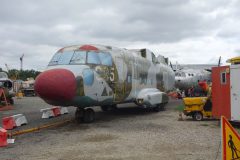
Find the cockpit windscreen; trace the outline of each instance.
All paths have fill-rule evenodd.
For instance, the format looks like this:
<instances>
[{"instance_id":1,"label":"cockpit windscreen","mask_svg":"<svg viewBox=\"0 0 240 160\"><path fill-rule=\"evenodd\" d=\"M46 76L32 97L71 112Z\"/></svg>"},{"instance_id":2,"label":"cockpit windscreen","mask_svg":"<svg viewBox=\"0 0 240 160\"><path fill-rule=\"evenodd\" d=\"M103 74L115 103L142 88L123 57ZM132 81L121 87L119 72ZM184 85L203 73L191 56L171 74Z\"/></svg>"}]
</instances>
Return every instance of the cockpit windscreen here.
<instances>
[{"instance_id":1,"label":"cockpit windscreen","mask_svg":"<svg viewBox=\"0 0 240 160\"><path fill-rule=\"evenodd\" d=\"M84 51L83 51L66 51L62 52L57 52L52 58L48 65L49 66L59 65L78 64L94 64L99 65L112 66L112 58L110 54L105 52Z\"/></svg>"}]
</instances>

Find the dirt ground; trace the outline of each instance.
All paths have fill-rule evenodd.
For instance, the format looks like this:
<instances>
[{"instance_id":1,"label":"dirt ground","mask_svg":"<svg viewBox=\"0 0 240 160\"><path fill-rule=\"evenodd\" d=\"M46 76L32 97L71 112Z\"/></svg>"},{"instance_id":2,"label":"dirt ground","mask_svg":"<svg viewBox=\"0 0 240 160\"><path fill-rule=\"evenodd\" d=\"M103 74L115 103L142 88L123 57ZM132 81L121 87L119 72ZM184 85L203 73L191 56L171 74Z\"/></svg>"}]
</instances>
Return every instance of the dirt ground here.
<instances>
[{"instance_id":1,"label":"dirt ground","mask_svg":"<svg viewBox=\"0 0 240 160\"><path fill-rule=\"evenodd\" d=\"M111 112L103 112L97 107L94 108L96 112L96 122L89 124L78 124L75 122L71 122L62 126L43 130L14 137L15 139L15 144L10 144L6 147L0 148L0 160L38 160L42 159L51 160L90 160L94 159L107 160L119 160L123 159L136 160L144 160L148 159L159 160L210 160L221 159L220 136L220 127L218 121L214 120L205 120L200 122L192 121L193 119L184 117L185 121L178 121L178 112L175 108L181 103L181 100L171 100L166 107L166 110L157 113L144 110L131 104L121 105L118 110ZM74 108L70 107L70 114L42 121L41 116L40 109L49 106L37 97L29 97L20 100L16 100L15 110L0 112L0 118L9 115L21 112L25 114L29 122L29 124L20 129L24 129L52 122L74 117Z\"/></svg>"}]
</instances>

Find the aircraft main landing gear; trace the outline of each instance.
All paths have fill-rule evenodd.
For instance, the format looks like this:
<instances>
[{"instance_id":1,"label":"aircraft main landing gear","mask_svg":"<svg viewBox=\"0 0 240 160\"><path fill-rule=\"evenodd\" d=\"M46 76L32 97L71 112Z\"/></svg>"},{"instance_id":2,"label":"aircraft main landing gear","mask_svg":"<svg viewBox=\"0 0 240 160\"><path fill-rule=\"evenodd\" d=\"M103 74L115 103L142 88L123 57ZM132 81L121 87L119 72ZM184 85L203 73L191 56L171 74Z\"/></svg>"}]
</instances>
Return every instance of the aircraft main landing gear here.
<instances>
[{"instance_id":1,"label":"aircraft main landing gear","mask_svg":"<svg viewBox=\"0 0 240 160\"><path fill-rule=\"evenodd\" d=\"M91 108L84 109L79 107L76 109L75 116L75 118L78 123L82 122L89 123L93 122L95 119L95 113L93 109Z\"/></svg>"}]
</instances>

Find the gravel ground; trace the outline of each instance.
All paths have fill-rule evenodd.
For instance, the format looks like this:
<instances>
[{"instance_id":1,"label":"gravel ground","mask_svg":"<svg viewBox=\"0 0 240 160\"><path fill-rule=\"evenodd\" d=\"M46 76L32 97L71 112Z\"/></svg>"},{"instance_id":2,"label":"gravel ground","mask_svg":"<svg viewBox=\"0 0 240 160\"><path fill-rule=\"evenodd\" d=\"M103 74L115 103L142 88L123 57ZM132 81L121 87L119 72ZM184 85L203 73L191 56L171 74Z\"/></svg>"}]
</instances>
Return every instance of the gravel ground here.
<instances>
[{"instance_id":1,"label":"gravel ground","mask_svg":"<svg viewBox=\"0 0 240 160\"><path fill-rule=\"evenodd\" d=\"M197 122L185 117L185 121L178 121L178 111L175 110L176 106L182 103L181 100L171 100L166 107L166 111L155 113L138 108L130 104L121 105L117 111L111 112L103 112L97 107L94 108L96 112L96 122L89 124L79 124L73 122L57 127L26 134L15 137L15 144L10 144L6 147L0 149L0 160L30 160L34 159L59 160L79 160L77 159L88 160L96 159L105 160L118 160L123 159L144 160L148 159L159 160L215 160L219 148L220 140L220 128L218 125L218 121L208 120ZM36 96L32 98L24 98L16 101L15 110L0 112L0 119L1 117L17 113L24 113L29 121L28 125L21 127L21 129L29 128L40 125L65 119L74 117L74 108L70 106L70 114L59 117L46 120L42 120L39 110L49 106ZM220 149L217 159L221 159Z\"/></svg>"}]
</instances>

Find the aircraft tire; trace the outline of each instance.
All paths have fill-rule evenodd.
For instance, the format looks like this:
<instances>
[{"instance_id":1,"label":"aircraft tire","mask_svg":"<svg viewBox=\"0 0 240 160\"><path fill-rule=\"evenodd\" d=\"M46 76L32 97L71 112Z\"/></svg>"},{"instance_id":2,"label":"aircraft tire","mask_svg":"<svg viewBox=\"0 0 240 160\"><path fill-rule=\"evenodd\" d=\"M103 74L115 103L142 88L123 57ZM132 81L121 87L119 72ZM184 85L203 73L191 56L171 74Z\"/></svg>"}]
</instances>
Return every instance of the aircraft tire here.
<instances>
[{"instance_id":1,"label":"aircraft tire","mask_svg":"<svg viewBox=\"0 0 240 160\"><path fill-rule=\"evenodd\" d=\"M83 121L86 123L90 123L94 121L95 119L95 113L93 109L91 108L87 108L84 113L83 117Z\"/></svg>"},{"instance_id":2,"label":"aircraft tire","mask_svg":"<svg viewBox=\"0 0 240 160\"><path fill-rule=\"evenodd\" d=\"M157 106L152 109L154 110L152 111L157 112L165 110L165 104L158 104Z\"/></svg>"},{"instance_id":3,"label":"aircraft tire","mask_svg":"<svg viewBox=\"0 0 240 160\"><path fill-rule=\"evenodd\" d=\"M199 121L203 120L203 116L201 112L195 112L193 116L193 119L197 121Z\"/></svg>"},{"instance_id":4,"label":"aircraft tire","mask_svg":"<svg viewBox=\"0 0 240 160\"><path fill-rule=\"evenodd\" d=\"M82 108L77 108L75 114L75 120L79 123L83 122L83 119L85 110Z\"/></svg>"},{"instance_id":5,"label":"aircraft tire","mask_svg":"<svg viewBox=\"0 0 240 160\"><path fill-rule=\"evenodd\" d=\"M153 108L154 113L155 112L159 112L160 110L160 106L158 104L157 106Z\"/></svg>"},{"instance_id":6,"label":"aircraft tire","mask_svg":"<svg viewBox=\"0 0 240 160\"><path fill-rule=\"evenodd\" d=\"M164 111L165 109L165 105L168 103L163 103L161 104L160 105L160 111Z\"/></svg>"}]
</instances>

